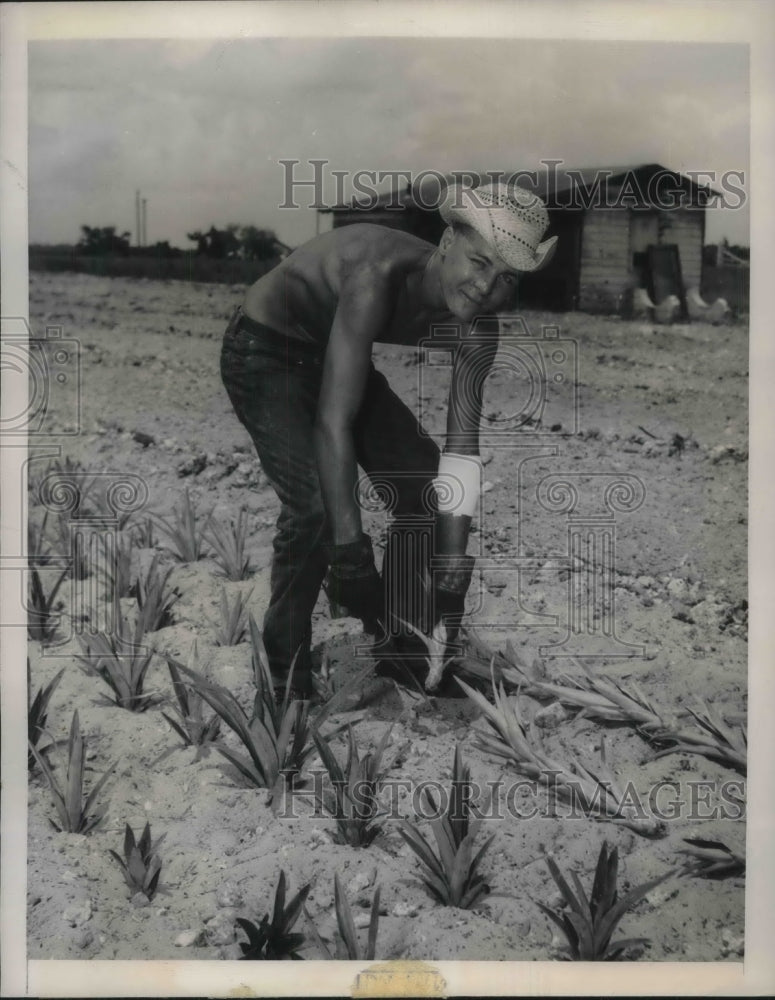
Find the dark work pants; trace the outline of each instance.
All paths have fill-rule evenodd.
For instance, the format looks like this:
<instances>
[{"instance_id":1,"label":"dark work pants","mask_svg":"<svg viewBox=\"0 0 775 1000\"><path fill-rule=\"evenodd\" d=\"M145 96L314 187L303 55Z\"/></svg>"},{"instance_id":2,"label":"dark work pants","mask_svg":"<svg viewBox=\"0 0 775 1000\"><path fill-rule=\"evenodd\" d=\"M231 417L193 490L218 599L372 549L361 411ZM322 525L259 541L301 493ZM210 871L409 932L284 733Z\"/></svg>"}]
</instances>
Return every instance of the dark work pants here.
<instances>
[{"instance_id":1,"label":"dark work pants","mask_svg":"<svg viewBox=\"0 0 775 1000\"><path fill-rule=\"evenodd\" d=\"M282 683L298 650L293 686L309 689L311 617L328 566L323 546L330 538L319 482L313 435L323 364L322 349L289 338L246 317L238 309L226 330L221 357L221 375L236 414L251 435L264 471L282 504L274 536L270 602L263 621L264 642L276 682ZM433 492L430 484L438 469L439 451L434 442L422 433L417 419L372 365L369 373L364 400L354 425L356 456L374 491L393 516L383 567L386 595L393 613L421 627L426 614L424 580L429 558L428 542Z\"/></svg>"}]
</instances>

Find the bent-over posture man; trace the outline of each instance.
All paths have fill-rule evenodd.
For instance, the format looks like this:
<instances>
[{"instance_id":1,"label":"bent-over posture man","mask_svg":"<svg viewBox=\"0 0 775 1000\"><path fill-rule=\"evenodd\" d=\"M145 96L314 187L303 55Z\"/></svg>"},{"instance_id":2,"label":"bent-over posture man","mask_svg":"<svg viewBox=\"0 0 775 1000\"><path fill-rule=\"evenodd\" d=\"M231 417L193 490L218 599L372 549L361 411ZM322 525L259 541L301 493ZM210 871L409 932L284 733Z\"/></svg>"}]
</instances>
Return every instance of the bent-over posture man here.
<instances>
[{"instance_id":1,"label":"bent-over posture man","mask_svg":"<svg viewBox=\"0 0 775 1000\"><path fill-rule=\"evenodd\" d=\"M222 377L237 416L252 436L265 474L282 502L274 542L270 601L263 623L265 645L277 687L284 687L294 658L293 695L311 696L311 615L324 580L329 599L362 620L366 631L385 638L387 621L405 619L443 642L454 643L473 569L473 558L466 555L467 537L480 490L479 429L482 385L497 348L497 337L477 338L471 321L513 309L520 272L536 270L549 262L557 237L542 242L549 220L539 198L517 186L487 185L476 189L451 188L440 212L448 225L437 247L407 233L370 224L348 225L317 237L296 250L250 288L226 330L221 359ZM416 345L430 336L433 324L453 321L462 328L453 363L444 453L423 433L412 411L396 396L371 361L373 343ZM399 559L392 532L379 576L370 539L363 531L357 494L358 466L390 487L393 518L426 512L432 520L432 574L422 545L405 547L415 553L413 566ZM424 594L421 614L416 613L418 587Z\"/></svg>"}]
</instances>

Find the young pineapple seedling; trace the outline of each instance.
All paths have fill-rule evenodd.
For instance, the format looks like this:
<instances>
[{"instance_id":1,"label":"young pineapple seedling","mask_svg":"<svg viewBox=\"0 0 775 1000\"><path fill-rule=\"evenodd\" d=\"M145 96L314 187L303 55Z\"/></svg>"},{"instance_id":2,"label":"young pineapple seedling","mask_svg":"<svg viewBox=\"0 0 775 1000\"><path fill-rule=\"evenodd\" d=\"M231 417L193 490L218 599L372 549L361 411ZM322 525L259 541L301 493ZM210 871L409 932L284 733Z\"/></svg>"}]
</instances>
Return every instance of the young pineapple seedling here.
<instances>
[{"instance_id":1,"label":"young pineapple seedling","mask_svg":"<svg viewBox=\"0 0 775 1000\"><path fill-rule=\"evenodd\" d=\"M31 460L27 468L27 487L29 495L29 508L31 509L41 503L41 486L51 471L51 462L49 461L44 469L38 470L37 465L33 466L33 462Z\"/></svg>"},{"instance_id":2,"label":"young pineapple seedling","mask_svg":"<svg viewBox=\"0 0 775 1000\"><path fill-rule=\"evenodd\" d=\"M97 481L97 476L88 473L80 462L66 457L63 462L60 458L50 462L46 470L35 483L34 501L45 506L53 499L56 507L60 499L66 497L71 513L62 516L64 524L70 515L75 519L88 517L98 509L93 495Z\"/></svg>"},{"instance_id":3,"label":"young pineapple seedling","mask_svg":"<svg viewBox=\"0 0 775 1000\"><path fill-rule=\"evenodd\" d=\"M335 873L335 906L338 931L334 954L323 940L306 909L305 914L313 939L325 957L331 959L358 961L373 961L375 957L379 920L380 898L381 890L378 885L373 895L371 906L366 947L364 948L359 941L350 904L341 883L338 873Z\"/></svg>"},{"instance_id":4,"label":"young pineapple seedling","mask_svg":"<svg viewBox=\"0 0 775 1000\"><path fill-rule=\"evenodd\" d=\"M85 508L85 503L94 489L96 482L96 476L92 475L87 477L85 466L78 460L67 456L63 459L57 458L51 461L45 475L45 480L54 475L58 479L69 479L76 485L80 496L79 510Z\"/></svg>"},{"instance_id":5,"label":"young pineapple seedling","mask_svg":"<svg viewBox=\"0 0 775 1000\"><path fill-rule=\"evenodd\" d=\"M206 516L204 525L198 526L197 517L192 504L188 490L185 489L180 506L175 508L171 519L165 519L158 515L153 515L156 523L169 540L171 550L178 560L185 563L198 561L204 554L205 533L209 524L212 512Z\"/></svg>"},{"instance_id":6,"label":"young pineapple seedling","mask_svg":"<svg viewBox=\"0 0 775 1000\"><path fill-rule=\"evenodd\" d=\"M676 719L649 700L634 679L627 684L593 674L581 663L582 676L565 676L566 684L550 683L532 678L511 643L507 643L506 652L492 653L478 638L469 642L467 665L476 664L477 679L482 680L482 661L488 654L491 674L496 673L502 681L519 690L523 694L543 700L557 700L566 706L580 709L580 715L605 722L624 722L635 726L643 738L659 749L656 758L674 753L691 753L701 755L730 767L743 774L747 774L747 735L744 726L733 727L728 725L707 705L698 699L696 709L688 709L700 729L681 729Z\"/></svg>"},{"instance_id":7,"label":"young pineapple seedling","mask_svg":"<svg viewBox=\"0 0 775 1000\"><path fill-rule=\"evenodd\" d=\"M85 741L80 731L78 712L74 711L68 742L68 755L65 785L61 786L44 756L30 742L29 747L48 784L53 796L59 823L50 820L55 830L74 833L87 834L101 823L107 810L107 803L95 808L96 799L113 771L115 764L111 765L84 800Z\"/></svg>"},{"instance_id":8,"label":"young pineapple seedling","mask_svg":"<svg viewBox=\"0 0 775 1000\"><path fill-rule=\"evenodd\" d=\"M334 697L335 691L333 676L331 668L331 659L329 650L326 648L323 650L319 672L313 674L312 679L313 686L317 700L320 704L324 704Z\"/></svg>"},{"instance_id":9,"label":"young pineapple seedling","mask_svg":"<svg viewBox=\"0 0 775 1000\"><path fill-rule=\"evenodd\" d=\"M553 859L547 856L546 860L551 874L567 906L565 910L555 910L536 900L536 905L562 930L568 943L569 958L579 961L610 961L620 959L624 951L636 945L648 945L648 939L642 938L621 939L611 944L611 938L623 916L650 891L672 875L672 871L633 889L620 899L617 892L618 852L616 847L609 851L608 844L604 841L599 854L591 895L588 897L577 874L570 872L576 892L572 890Z\"/></svg>"},{"instance_id":10,"label":"young pineapple seedling","mask_svg":"<svg viewBox=\"0 0 775 1000\"><path fill-rule=\"evenodd\" d=\"M32 702L28 703L31 690L30 665L28 657L27 662L28 705L28 740L31 747L35 747L40 755L45 757L55 744L53 742L41 747L40 742L46 730L48 707L50 700L64 673L64 668L59 671L48 685L43 688L39 688ZM28 770L33 771L35 764L35 758L30 749L28 753Z\"/></svg>"},{"instance_id":11,"label":"young pineapple seedling","mask_svg":"<svg viewBox=\"0 0 775 1000\"><path fill-rule=\"evenodd\" d=\"M164 834L152 843L150 825L147 821L139 841L136 841L134 833L129 824L126 824L122 858L116 851L109 849L110 854L120 867L127 885L134 895L139 892L143 893L148 900L152 900L156 894L162 866L162 860L157 850L167 834Z\"/></svg>"},{"instance_id":12,"label":"young pineapple seedling","mask_svg":"<svg viewBox=\"0 0 775 1000\"><path fill-rule=\"evenodd\" d=\"M248 715L239 703L227 689L178 664L178 669L182 669L190 678L194 689L236 735L247 753L235 751L221 742L216 743L216 749L232 764L249 783L261 788L274 789L287 773L289 780L300 771L312 748L309 738L308 711L305 703L297 702L287 708L278 726L259 693L255 696L252 714Z\"/></svg>"},{"instance_id":13,"label":"young pineapple seedling","mask_svg":"<svg viewBox=\"0 0 775 1000\"><path fill-rule=\"evenodd\" d=\"M212 520L206 538L214 552L215 560L228 580L233 581L247 580L250 576L250 560L245 551L247 540L248 517L245 510L241 508L236 523L232 518L227 526Z\"/></svg>"},{"instance_id":14,"label":"young pineapple seedling","mask_svg":"<svg viewBox=\"0 0 775 1000\"><path fill-rule=\"evenodd\" d=\"M242 642L247 634L247 603L252 593L247 594L239 593L235 596L234 603L230 604L226 590L222 586L220 599L221 619L221 624L216 634L215 644L219 646L233 646Z\"/></svg>"},{"instance_id":15,"label":"young pineapple seedling","mask_svg":"<svg viewBox=\"0 0 775 1000\"><path fill-rule=\"evenodd\" d=\"M29 566L44 566L49 564L52 560L50 543L46 531L48 519L48 511L45 511L42 519L39 524L32 518L32 512L28 520L27 533L27 558Z\"/></svg>"},{"instance_id":16,"label":"young pineapple seedling","mask_svg":"<svg viewBox=\"0 0 775 1000\"><path fill-rule=\"evenodd\" d=\"M136 591L139 622L143 632L154 632L173 624L172 609L181 596L177 589L166 589L169 578L172 572L172 567L168 567L164 573L159 570L159 555L156 554L146 572L138 577Z\"/></svg>"},{"instance_id":17,"label":"young pineapple seedling","mask_svg":"<svg viewBox=\"0 0 775 1000\"><path fill-rule=\"evenodd\" d=\"M132 530L137 511L117 509L115 504L111 500L108 493L99 490L92 499L91 504L96 513L100 514L113 524L120 533Z\"/></svg>"},{"instance_id":18,"label":"young pineapple seedling","mask_svg":"<svg viewBox=\"0 0 775 1000\"><path fill-rule=\"evenodd\" d=\"M143 647L144 633L141 621L138 621L132 638L127 633L123 624L115 634L99 633L85 639L80 639L84 653L77 656L84 671L91 676L100 676L113 692L113 698L103 700L133 712L142 712L160 700L160 695L145 692L145 679L154 656L154 650Z\"/></svg>"},{"instance_id":19,"label":"young pineapple seedling","mask_svg":"<svg viewBox=\"0 0 775 1000\"><path fill-rule=\"evenodd\" d=\"M551 683L531 678L524 666L520 664L512 645L507 643L507 657L500 653L504 661L508 660L510 664L501 670L501 678L522 693L541 700L557 700L567 707L580 709L581 716L605 722L629 723L641 729L646 736L649 731L664 725L663 716L647 697L636 681L632 680L627 684L594 674L579 660L578 664L583 672L581 676L561 675L567 684Z\"/></svg>"},{"instance_id":20,"label":"young pineapple seedling","mask_svg":"<svg viewBox=\"0 0 775 1000\"><path fill-rule=\"evenodd\" d=\"M157 543L154 526L154 521L150 516L146 516L142 521L137 522L131 526L131 535L138 547L150 549L155 548Z\"/></svg>"},{"instance_id":21,"label":"young pineapple seedling","mask_svg":"<svg viewBox=\"0 0 775 1000\"><path fill-rule=\"evenodd\" d=\"M425 793L436 817L430 821L437 847L435 851L430 840L422 834L414 823L404 820L399 828L399 833L419 859L423 870L421 880L434 898L443 905L466 909L473 907L491 890L480 872L482 860L493 839L493 834L474 853L474 843L482 822L481 816L477 816L470 795L472 788L469 767L463 764L459 746L455 748L452 782L443 814L430 792Z\"/></svg>"},{"instance_id":22,"label":"young pineapple seedling","mask_svg":"<svg viewBox=\"0 0 775 1000\"><path fill-rule=\"evenodd\" d=\"M271 919L268 913L262 917L258 924L242 918L237 918L237 923L249 940L240 943L243 960L273 960L292 959L299 960L302 956L297 952L305 943L305 934L292 932L312 887L312 883L308 883L299 890L286 906L286 879L285 872L281 871L275 895Z\"/></svg>"},{"instance_id":23,"label":"young pineapple seedling","mask_svg":"<svg viewBox=\"0 0 775 1000\"><path fill-rule=\"evenodd\" d=\"M652 735L654 739L660 742L669 742L673 745L659 751L655 756L660 757L672 753L689 753L698 754L723 764L736 770L743 775L747 774L747 731L742 725L734 729L726 724L708 705L698 698L696 708L688 708L699 727L696 731L665 728L655 731Z\"/></svg>"},{"instance_id":24,"label":"young pineapple seedling","mask_svg":"<svg viewBox=\"0 0 775 1000\"><path fill-rule=\"evenodd\" d=\"M39 505L45 507L59 507L61 499L66 499L69 511L55 518L53 526L57 552L70 552L70 520L77 523L78 518L88 517L95 508L92 495L97 480L96 476L88 475L80 462L71 460L68 456L63 462L60 458L49 462L45 470L37 477L29 477L28 484L32 495L30 499L30 509ZM88 560L76 570L83 569L88 576ZM77 572L77 578L86 578ZM44 525L47 519L47 512L44 518Z\"/></svg>"},{"instance_id":25,"label":"young pineapple seedling","mask_svg":"<svg viewBox=\"0 0 775 1000\"><path fill-rule=\"evenodd\" d=\"M103 558L100 563L98 576L105 587L107 598L112 601L116 602L121 598L133 596L136 587L131 572L133 544L132 536L120 535L117 538L107 533L101 540Z\"/></svg>"},{"instance_id":26,"label":"young pineapple seedling","mask_svg":"<svg viewBox=\"0 0 775 1000\"><path fill-rule=\"evenodd\" d=\"M191 680L192 686L236 735L247 753L237 752L220 742L215 745L218 750L252 785L272 790L272 800L285 781L293 783L314 750L310 730L308 701L290 701L290 689L286 688L285 696L279 705L275 699L271 673L259 630L251 615L250 623L253 646L254 675L257 689L254 699L252 714L248 715L233 695L224 686L209 681L195 670L176 664Z\"/></svg>"},{"instance_id":27,"label":"young pineapple seedling","mask_svg":"<svg viewBox=\"0 0 775 1000\"><path fill-rule=\"evenodd\" d=\"M615 775L607 763L605 741L601 737L601 758L594 770L573 759L568 763L550 757L537 746L522 720L517 697L507 697L502 683L496 686L493 675L492 680L493 703L457 677L456 681L481 712L487 729L476 729L478 746L487 752L504 759L519 773L545 786L552 798L569 804L597 820L614 822L628 827L641 836L654 838L666 835L666 826L663 821L649 816L640 808L640 815L633 815L625 793L620 789Z\"/></svg>"},{"instance_id":28,"label":"young pineapple seedling","mask_svg":"<svg viewBox=\"0 0 775 1000\"><path fill-rule=\"evenodd\" d=\"M73 579L81 581L87 579L91 574L92 568L98 561L95 550L89 551L83 528L79 523L78 519L66 513L61 513L54 520L54 547L56 551L66 553L69 563L69 572ZM96 540L92 539L92 544L96 549Z\"/></svg>"},{"instance_id":29,"label":"young pineapple seedling","mask_svg":"<svg viewBox=\"0 0 775 1000\"><path fill-rule=\"evenodd\" d=\"M27 621L28 637L45 644L54 637L59 623L60 615L56 613L59 607L56 602L58 593L69 572L69 562L64 560L65 564L55 579L45 568L49 566L53 571L53 564L62 565L63 559L51 555L51 548L46 535L48 512L45 512L39 525L31 517L28 521L27 538L27 557L29 568L29 592L30 604L27 610ZM50 575L53 581L47 591L44 581L49 581Z\"/></svg>"},{"instance_id":30,"label":"young pineapple seedling","mask_svg":"<svg viewBox=\"0 0 775 1000\"><path fill-rule=\"evenodd\" d=\"M44 581L45 575L36 567L32 567L29 571L29 585L30 605L27 610L27 630L29 638L44 644L50 642L56 634L61 616L58 612L57 596L62 585L68 574L68 568L63 569L47 591Z\"/></svg>"},{"instance_id":31,"label":"young pineapple seedling","mask_svg":"<svg viewBox=\"0 0 775 1000\"><path fill-rule=\"evenodd\" d=\"M391 735L392 727L385 732L374 753L367 753L362 759L359 755L353 729L351 725L348 729L348 752L344 769L340 766L328 743L315 732L313 736L318 752L331 780L332 789L323 791L318 800L323 809L335 819L337 827L335 842L357 847L368 846L381 831L383 821L380 816L379 791L385 772L380 769L383 756Z\"/></svg>"},{"instance_id":32,"label":"young pineapple seedling","mask_svg":"<svg viewBox=\"0 0 775 1000\"><path fill-rule=\"evenodd\" d=\"M328 655L324 654L319 675L313 674L312 682L319 704L315 714L315 726L318 730L327 718L340 710L345 710L349 699L354 695L358 696L364 683L374 676L374 662L368 661L356 671L346 681L334 685L334 676L331 670ZM406 667L407 673L411 672Z\"/></svg>"},{"instance_id":33,"label":"young pineapple seedling","mask_svg":"<svg viewBox=\"0 0 775 1000\"><path fill-rule=\"evenodd\" d=\"M448 656L443 626L437 626L429 636L410 622L399 618L399 622L425 645L428 664L428 671L424 684L426 692L434 692L438 688L444 676L445 671L451 666L454 657ZM425 586L431 586L428 581Z\"/></svg>"},{"instance_id":34,"label":"young pineapple seedling","mask_svg":"<svg viewBox=\"0 0 775 1000\"><path fill-rule=\"evenodd\" d=\"M177 661L167 655L166 659L177 702L175 709L178 720L162 712L164 718L183 740L186 746L195 746L201 749L216 741L220 735L221 718L216 714L205 720L203 710L204 702L200 694L181 679ZM196 671L198 667L197 647L194 641L188 664L189 668Z\"/></svg>"},{"instance_id":35,"label":"young pineapple seedling","mask_svg":"<svg viewBox=\"0 0 775 1000\"><path fill-rule=\"evenodd\" d=\"M680 874L715 879L745 875L746 861L744 857L734 851L721 841L711 840L703 838L684 838L684 842L690 846L681 850L689 859Z\"/></svg>"}]
</instances>

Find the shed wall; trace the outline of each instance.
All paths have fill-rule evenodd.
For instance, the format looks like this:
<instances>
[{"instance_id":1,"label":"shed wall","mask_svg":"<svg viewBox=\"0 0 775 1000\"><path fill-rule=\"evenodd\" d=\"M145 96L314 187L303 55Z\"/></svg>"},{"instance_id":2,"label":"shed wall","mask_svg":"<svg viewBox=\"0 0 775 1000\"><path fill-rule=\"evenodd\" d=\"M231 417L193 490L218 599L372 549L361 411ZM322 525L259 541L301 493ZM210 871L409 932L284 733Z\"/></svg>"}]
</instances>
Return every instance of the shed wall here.
<instances>
[{"instance_id":1,"label":"shed wall","mask_svg":"<svg viewBox=\"0 0 775 1000\"><path fill-rule=\"evenodd\" d=\"M579 288L579 309L592 312L619 312L626 290L643 282L633 267L633 252L640 248L633 245L632 221L635 213L619 209L592 208L585 213L581 245L581 265ZM684 288L700 287L702 273L703 209L681 209L669 212L654 212L655 226L655 242L659 244L676 244L679 250Z\"/></svg>"},{"instance_id":2,"label":"shed wall","mask_svg":"<svg viewBox=\"0 0 775 1000\"><path fill-rule=\"evenodd\" d=\"M622 297L630 281L629 254L629 213L618 209L593 208L585 213L581 244L579 295L579 309L592 312L619 312Z\"/></svg>"},{"instance_id":3,"label":"shed wall","mask_svg":"<svg viewBox=\"0 0 775 1000\"><path fill-rule=\"evenodd\" d=\"M680 255L682 276L685 288L700 287L702 272L703 209L682 209L674 211L661 213L659 223L659 243L664 244L674 243L678 246Z\"/></svg>"}]
</instances>

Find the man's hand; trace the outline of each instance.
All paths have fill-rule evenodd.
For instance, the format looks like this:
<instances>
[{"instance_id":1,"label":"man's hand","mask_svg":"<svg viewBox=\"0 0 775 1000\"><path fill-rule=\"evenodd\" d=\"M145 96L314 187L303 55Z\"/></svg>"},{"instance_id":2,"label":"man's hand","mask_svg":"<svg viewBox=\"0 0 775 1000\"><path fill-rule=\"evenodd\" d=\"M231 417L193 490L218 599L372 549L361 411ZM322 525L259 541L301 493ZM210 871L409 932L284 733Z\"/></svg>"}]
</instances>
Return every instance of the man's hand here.
<instances>
[{"instance_id":1,"label":"man's hand","mask_svg":"<svg viewBox=\"0 0 775 1000\"><path fill-rule=\"evenodd\" d=\"M349 614L362 620L366 632L376 635L380 629L379 622L384 620L384 590L381 578L375 566L371 538L364 533L358 541L341 545L330 545L327 551L330 564L324 587L330 602L345 608Z\"/></svg>"},{"instance_id":2,"label":"man's hand","mask_svg":"<svg viewBox=\"0 0 775 1000\"><path fill-rule=\"evenodd\" d=\"M430 669L426 684L427 689L434 689L440 681L446 663L458 650L456 642L459 632L461 620L464 613L465 597L470 585L475 559L465 554L447 558L447 565L444 570L434 575L432 645L434 649L430 656Z\"/></svg>"}]
</instances>

